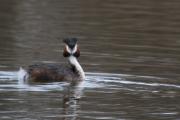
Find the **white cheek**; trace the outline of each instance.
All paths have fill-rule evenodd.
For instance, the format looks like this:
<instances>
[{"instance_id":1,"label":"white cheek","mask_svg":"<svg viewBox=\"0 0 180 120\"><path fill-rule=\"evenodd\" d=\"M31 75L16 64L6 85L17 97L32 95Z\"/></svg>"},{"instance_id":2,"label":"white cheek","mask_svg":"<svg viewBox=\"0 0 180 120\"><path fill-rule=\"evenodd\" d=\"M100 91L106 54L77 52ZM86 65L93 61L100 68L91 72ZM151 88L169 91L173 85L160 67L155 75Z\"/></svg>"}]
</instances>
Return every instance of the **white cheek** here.
<instances>
[{"instance_id":1,"label":"white cheek","mask_svg":"<svg viewBox=\"0 0 180 120\"><path fill-rule=\"evenodd\" d=\"M68 53L72 53L71 52L70 48L66 45L66 49Z\"/></svg>"},{"instance_id":2,"label":"white cheek","mask_svg":"<svg viewBox=\"0 0 180 120\"><path fill-rule=\"evenodd\" d=\"M74 49L72 51L73 55L77 50L77 45L75 45Z\"/></svg>"}]
</instances>

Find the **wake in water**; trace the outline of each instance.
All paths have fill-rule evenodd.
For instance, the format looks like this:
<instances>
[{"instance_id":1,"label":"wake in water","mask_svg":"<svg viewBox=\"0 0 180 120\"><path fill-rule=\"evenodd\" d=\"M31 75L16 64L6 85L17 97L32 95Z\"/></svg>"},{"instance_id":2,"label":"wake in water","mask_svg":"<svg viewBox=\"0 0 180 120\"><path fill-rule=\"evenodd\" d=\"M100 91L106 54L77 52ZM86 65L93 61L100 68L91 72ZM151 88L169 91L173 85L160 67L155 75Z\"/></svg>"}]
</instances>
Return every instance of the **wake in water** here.
<instances>
[{"instance_id":1,"label":"wake in water","mask_svg":"<svg viewBox=\"0 0 180 120\"><path fill-rule=\"evenodd\" d=\"M18 72L17 73L17 77L20 85L21 83L21 85L24 84L25 80L29 79L28 78L28 75L26 70L21 67L20 68Z\"/></svg>"},{"instance_id":2,"label":"wake in water","mask_svg":"<svg viewBox=\"0 0 180 120\"><path fill-rule=\"evenodd\" d=\"M66 82L57 82L45 83L39 84L41 83L33 84L28 84L28 81L25 81L29 78L28 77L27 71L22 68L20 68L19 71L10 71L12 72L6 71L0 71L0 90L3 91L49 91L54 90L63 91L65 86L66 87L70 85L70 84ZM82 92L84 88L84 81L76 85L73 89L75 89L74 96L76 96L78 99L82 94Z\"/></svg>"},{"instance_id":3,"label":"wake in water","mask_svg":"<svg viewBox=\"0 0 180 120\"><path fill-rule=\"evenodd\" d=\"M89 89L98 88L114 88L112 89L119 88L125 88L130 87L133 89L135 89L139 87L144 88L150 87L153 88L163 87L166 88L172 88L179 89L180 87L180 85L177 84L167 83L167 79L158 77L150 76L141 76L124 74L120 74L102 73L98 73L86 72L86 80L77 87L82 88L91 88ZM44 84L32 85L28 85L25 80L28 78L28 75L26 71L22 68L20 68L19 71L0 71L0 82L4 81L0 85L0 90L18 90L37 91L41 91L58 90L62 90L63 88L63 86L67 86L68 83L64 82L57 82ZM8 87L10 89L5 89Z\"/></svg>"},{"instance_id":4,"label":"wake in water","mask_svg":"<svg viewBox=\"0 0 180 120\"><path fill-rule=\"evenodd\" d=\"M18 79L17 76L17 72L13 71L7 72L9 71L0 71L0 80L11 80Z\"/></svg>"}]
</instances>

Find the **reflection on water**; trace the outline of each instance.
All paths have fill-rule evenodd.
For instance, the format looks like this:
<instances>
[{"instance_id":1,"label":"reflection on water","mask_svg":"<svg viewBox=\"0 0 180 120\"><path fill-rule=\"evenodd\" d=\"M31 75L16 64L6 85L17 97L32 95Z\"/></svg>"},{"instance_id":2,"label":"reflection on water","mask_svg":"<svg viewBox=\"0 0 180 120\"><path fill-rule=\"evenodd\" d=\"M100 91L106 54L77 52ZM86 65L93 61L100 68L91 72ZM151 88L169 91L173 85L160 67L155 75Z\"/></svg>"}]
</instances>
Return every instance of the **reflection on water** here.
<instances>
[{"instance_id":1,"label":"reflection on water","mask_svg":"<svg viewBox=\"0 0 180 120\"><path fill-rule=\"evenodd\" d=\"M47 120L58 119L106 119L110 120L125 119L141 119L145 120L168 119L179 119L180 104L179 100L180 84L180 33L179 35L180 27L180 0L145 0L141 1L135 0L84 0L65 0L67 1L55 0L0 0L0 95L0 119L4 120L19 119ZM86 81L78 85L73 87L66 83L30 84L24 84L23 81L17 81L17 70L22 66L23 68L36 62L51 63L65 63L66 59L62 57L62 51L63 47L62 40L65 37L78 37L81 53L80 62L86 72ZM79 100L74 98L82 98Z\"/></svg>"},{"instance_id":2,"label":"reflection on water","mask_svg":"<svg viewBox=\"0 0 180 120\"><path fill-rule=\"evenodd\" d=\"M53 119L58 118L75 120L76 119L118 119L120 118L125 119L131 118L138 119L142 118L151 119L157 119L176 118L179 114L179 106L176 105L179 104L179 95L180 85L175 84L168 79L164 78L149 76L142 76L123 74L97 73L86 73L86 80L77 84L72 86L67 83L57 83L35 84L19 84L17 77L17 72L9 72L1 71L0 74L2 76L0 88L1 102L0 106L4 108L6 105L7 109L0 111L1 118L9 117L9 119L15 118L18 119L23 118L38 119ZM21 110L20 112L17 106L21 105Z\"/></svg>"},{"instance_id":3,"label":"reflection on water","mask_svg":"<svg viewBox=\"0 0 180 120\"><path fill-rule=\"evenodd\" d=\"M62 105L58 106L60 105L56 106L62 108L62 115L53 115L49 114L41 118L51 119L54 118L59 118L75 120L77 116L78 106L77 102L78 102L83 94L83 91L85 82L84 81L71 85L71 84L60 82L62 83L56 83L36 84L37 83L31 84L27 84L25 81L24 83L20 80L19 79L18 72L12 72L0 71L0 77L1 75L0 83L1 83L0 87L0 91L3 92L3 91L10 92L17 92L17 95L21 94L26 91L27 92L39 92L60 91L63 93L55 93L58 95L56 96L63 95L57 99L59 99L59 102L62 101ZM23 116L24 115L18 115L22 113L20 112L13 111L9 110L11 111L0 111L0 114L2 114L1 118L8 118L12 119L17 118L25 118L28 116L28 112L32 112L28 110L22 112L27 115ZM24 104L24 102L20 102L22 100L11 98L13 99L9 98L1 102L3 106L6 102L8 100L13 101L17 101L17 100L21 103L19 104ZM10 112L11 113L14 112L17 114L15 115L9 116ZM45 108L50 110L52 109L50 108ZM42 101L40 100L36 100L40 102ZM7 105L11 107L11 104ZM1 99L2 100L4 99L5 98ZM5 112L5 115L3 115L4 114ZM6 115L7 113L7 117Z\"/></svg>"}]
</instances>

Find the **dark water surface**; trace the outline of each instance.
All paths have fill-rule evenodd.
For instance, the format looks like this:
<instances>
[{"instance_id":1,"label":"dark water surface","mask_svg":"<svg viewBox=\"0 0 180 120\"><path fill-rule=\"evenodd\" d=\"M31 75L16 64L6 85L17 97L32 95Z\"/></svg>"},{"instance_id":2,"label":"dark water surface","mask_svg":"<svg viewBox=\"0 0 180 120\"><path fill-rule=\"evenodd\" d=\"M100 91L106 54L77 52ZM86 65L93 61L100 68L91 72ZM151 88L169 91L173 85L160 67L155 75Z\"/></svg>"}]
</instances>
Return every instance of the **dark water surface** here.
<instances>
[{"instance_id":1,"label":"dark water surface","mask_svg":"<svg viewBox=\"0 0 180 120\"><path fill-rule=\"evenodd\" d=\"M91 120L96 119L103 120L180 120L180 6L180 0L75 0L0 0L0 120ZM66 63L66 59L62 58L62 50L63 48L62 39L66 37L78 37L81 50L80 62L86 72L86 80L78 86L69 88L67 83L55 83L31 85L23 84L17 80L17 71L21 65L24 67L37 62L54 63ZM73 95L80 95L82 99L78 100L73 99Z\"/></svg>"}]
</instances>

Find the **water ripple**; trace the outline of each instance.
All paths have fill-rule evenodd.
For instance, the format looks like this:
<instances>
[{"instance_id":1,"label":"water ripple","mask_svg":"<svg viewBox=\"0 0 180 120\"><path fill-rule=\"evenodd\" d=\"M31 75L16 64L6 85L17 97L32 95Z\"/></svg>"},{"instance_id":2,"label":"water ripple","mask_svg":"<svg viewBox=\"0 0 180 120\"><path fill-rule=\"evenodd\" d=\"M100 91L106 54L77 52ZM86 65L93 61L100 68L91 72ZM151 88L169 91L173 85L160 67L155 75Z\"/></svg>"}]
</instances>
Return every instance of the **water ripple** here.
<instances>
[{"instance_id":1,"label":"water ripple","mask_svg":"<svg viewBox=\"0 0 180 120\"><path fill-rule=\"evenodd\" d=\"M164 89L168 88L179 89L180 87L180 85L177 84L167 83L167 79L153 76L142 76L123 74L101 73L98 73L86 72L86 80L82 83L80 87L87 88L87 89L100 88L117 89L124 88L122 89L136 90L138 89L143 90L147 90L148 86L150 89L155 89L164 88ZM25 91L42 91L59 90L63 90L63 86L65 86L69 83L58 82L43 84L32 85L26 84L20 84L18 81L18 76L17 72L13 71L0 71L0 82L1 82L0 86L0 90L3 91L12 91L16 90Z\"/></svg>"}]
</instances>

